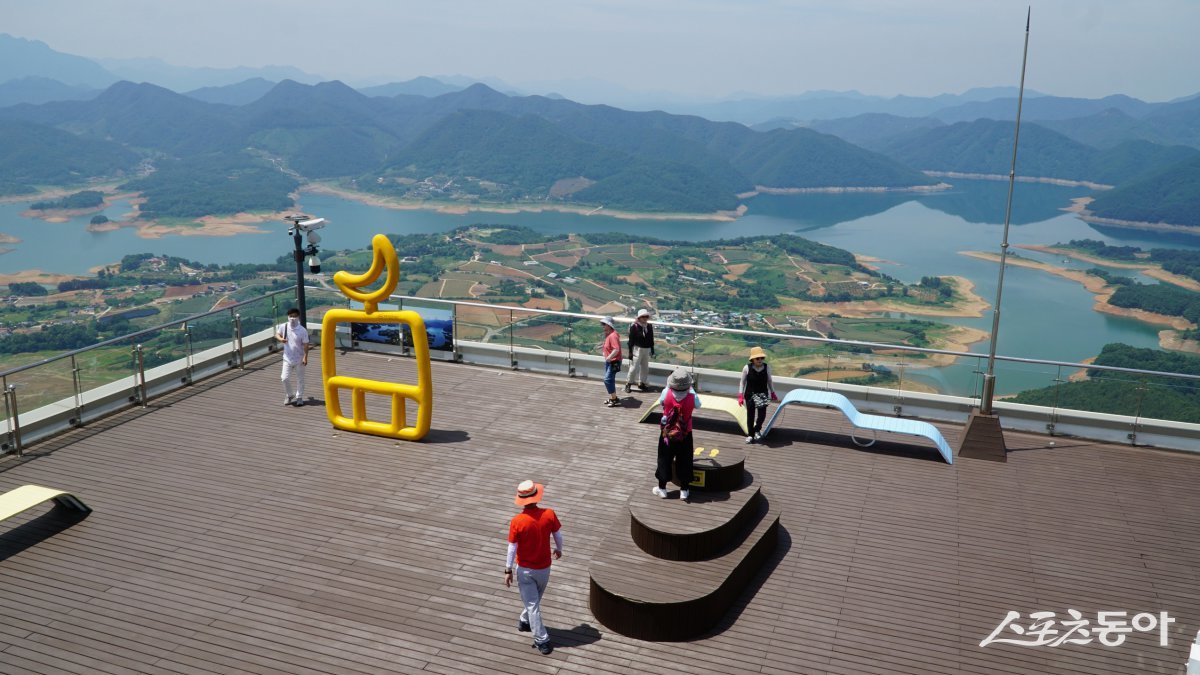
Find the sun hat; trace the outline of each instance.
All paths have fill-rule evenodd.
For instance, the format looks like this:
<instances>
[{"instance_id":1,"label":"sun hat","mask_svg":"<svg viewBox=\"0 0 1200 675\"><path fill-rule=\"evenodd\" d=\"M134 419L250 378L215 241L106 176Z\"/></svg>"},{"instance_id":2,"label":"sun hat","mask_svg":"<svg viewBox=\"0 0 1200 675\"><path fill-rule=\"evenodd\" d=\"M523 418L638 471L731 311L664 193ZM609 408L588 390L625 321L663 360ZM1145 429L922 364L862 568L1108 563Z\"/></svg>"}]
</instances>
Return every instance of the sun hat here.
<instances>
[{"instance_id":1,"label":"sun hat","mask_svg":"<svg viewBox=\"0 0 1200 675\"><path fill-rule=\"evenodd\" d=\"M673 390L681 392L687 392L691 386L692 382L691 374L683 367L679 367L668 377L668 387Z\"/></svg>"},{"instance_id":2,"label":"sun hat","mask_svg":"<svg viewBox=\"0 0 1200 675\"><path fill-rule=\"evenodd\" d=\"M615 326L611 317L602 317L600 320L601 323L615 330Z\"/></svg>"},{"instance_id":3,"label":"sun hat","mask_svg":"<svg viewBox=\"0 0 1200 675\"><path fill-rule=\"evenodd\" d=\"M640 309L637 313L638 318L650 316L650 312L646 309L642 308L644 309Z\"/></svg>"},{"instance_id":4,"label":"sun hat","mask_svg":"<svg viewBox=\"0 0 1200 675\"><path fill-rule=\"evenodd\" d=\"M535 503L541 500L544 490L544 485L535 483L531 480L526 480L518 485L514 503L519 506L523 506Z\"/></svg>"},{"instance_id":5,"label":"sun hat","mask_svg":"<svg viewBox=\"0 0 1200 675\"><path fill-rule=\"evenodd\" d=\"M765 359L766 355L765 351L759 346L755 346L751 348L748 360L753 360L756 358L761 358Z\"/></svg>"}]
</instances>

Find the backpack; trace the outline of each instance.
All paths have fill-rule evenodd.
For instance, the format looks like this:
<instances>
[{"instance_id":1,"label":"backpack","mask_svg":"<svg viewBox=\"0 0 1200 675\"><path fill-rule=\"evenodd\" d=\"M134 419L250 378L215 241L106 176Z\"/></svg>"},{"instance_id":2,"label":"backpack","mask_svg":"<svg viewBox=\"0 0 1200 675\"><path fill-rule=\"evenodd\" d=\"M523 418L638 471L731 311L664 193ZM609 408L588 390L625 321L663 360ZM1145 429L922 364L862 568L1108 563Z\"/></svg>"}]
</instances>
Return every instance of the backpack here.
<instances>
[{"instance_id":1,"label":"backpack","mask_svg":"<svg viewBox=\"0 0 1200 675\"><path fill-rule=\"evenodd\" d=\"M664 443L669 445L673 442L681 442L686 435L686 429L684 424L683 417L680 412L682 406L677 403L670 411L664 414L661 421L662 425L661 433Z\"/></svg>"}]
</instances>

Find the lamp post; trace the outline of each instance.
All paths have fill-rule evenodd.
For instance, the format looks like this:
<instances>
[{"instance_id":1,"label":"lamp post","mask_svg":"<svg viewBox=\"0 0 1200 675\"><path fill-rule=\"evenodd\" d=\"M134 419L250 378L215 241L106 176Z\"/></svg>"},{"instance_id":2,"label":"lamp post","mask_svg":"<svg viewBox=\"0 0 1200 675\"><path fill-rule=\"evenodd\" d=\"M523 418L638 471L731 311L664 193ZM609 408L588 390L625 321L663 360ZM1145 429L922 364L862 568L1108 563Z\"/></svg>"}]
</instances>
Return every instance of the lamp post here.
<instances>
[{"instance_id":1,"label":"lamp post","mask_svg":"<svg viewBox=\"0 0 1200 675\"><path fill-rule=\"evenodd\" d=\"M328 222L323 218L315 218L302 214L293 214L284 217L293 225L287 232L293 238L294 246L293 254L296 265L297 304L300 314L301 325L307 327L306 319L307 317L304 284L304 268L306 261L312 273L317 273L321 270L316 244L320 242L320 236L314 231L324 227ZM303 236L306 232L309 245L304 246Z\"/></svg>"}]
</instances>

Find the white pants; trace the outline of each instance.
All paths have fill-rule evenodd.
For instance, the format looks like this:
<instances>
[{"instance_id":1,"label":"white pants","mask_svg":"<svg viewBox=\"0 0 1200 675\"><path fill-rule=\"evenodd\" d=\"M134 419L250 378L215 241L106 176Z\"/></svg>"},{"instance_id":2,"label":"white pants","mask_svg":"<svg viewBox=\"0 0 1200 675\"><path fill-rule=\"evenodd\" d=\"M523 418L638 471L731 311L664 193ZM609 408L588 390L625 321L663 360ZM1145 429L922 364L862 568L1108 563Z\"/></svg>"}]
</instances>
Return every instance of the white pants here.
<instances>
[{"instance_id":1,"label":"white pants","mask_svg":"<svg viewBox=\"0 0 1200 675\"><path fill-rule=\"evenodd\" d=\"M631 354L627 382L629 386L644 384L648 382L648 377L650 357L650 348L634 346Z\"/></svg>"},{"instance_id":2,"label":"white pants","mask_svg":"<svg viewBox=\"0 0 1200 675\"><path fill-rule=\"evenodd\" d=\"M549 640L548 632L542 620L540 608L540 603L549 579L551 568L532 569L517 566L516 573L519 593L524 607L519 620L530 625L534 643L540 644Z\"/></svg>"},{"instance_id":3,"label":"white pants","mask_svg":"<svg viewBox=\"0 0 1200 675\"><path fill-rule=\"evenodd\" d=\"M289 399L302 399L304 390L304 373L305 367L302 362L292 363L284 360L282 369L281 378L285 392L285 396Z\"/></svg>"}]
</instances>

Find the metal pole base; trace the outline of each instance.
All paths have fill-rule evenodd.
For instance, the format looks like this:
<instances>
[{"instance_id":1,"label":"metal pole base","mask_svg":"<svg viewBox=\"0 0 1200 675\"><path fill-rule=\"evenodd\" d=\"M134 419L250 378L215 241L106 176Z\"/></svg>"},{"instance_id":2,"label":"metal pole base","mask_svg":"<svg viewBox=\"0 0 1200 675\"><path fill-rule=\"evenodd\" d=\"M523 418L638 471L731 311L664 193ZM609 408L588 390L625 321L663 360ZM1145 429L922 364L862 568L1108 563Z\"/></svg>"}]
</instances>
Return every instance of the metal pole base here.
<instances>
[{"instance_id":1,"label":"metal pole base","mask_svg":"<svg viewBox=\"0 0 1200 675\"><path fill-rule=\"evenodd\" d=\"M957 453L960 458L969 458L1003 462L1007 462L1007 451L998 415L984 415L977 409L973 409L961 436Z\"/></svg>"}]
</instances>

